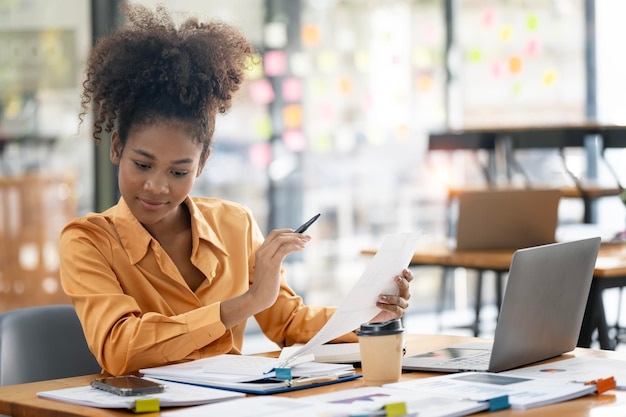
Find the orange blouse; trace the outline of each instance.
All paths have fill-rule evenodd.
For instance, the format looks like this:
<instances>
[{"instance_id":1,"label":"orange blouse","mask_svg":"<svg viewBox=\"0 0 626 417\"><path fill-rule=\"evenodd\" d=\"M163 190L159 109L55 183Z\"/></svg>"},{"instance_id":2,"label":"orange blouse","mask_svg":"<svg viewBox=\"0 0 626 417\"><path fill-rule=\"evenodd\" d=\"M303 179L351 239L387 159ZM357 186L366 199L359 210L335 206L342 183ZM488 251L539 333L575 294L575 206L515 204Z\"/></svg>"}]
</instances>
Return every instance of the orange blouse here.
<instances>
[{"instance_id":1,"label":"orange blouse","mask_svg":"<svg viewBox=\"0 0 626 417\"><path fill-rule=\"evenodd\" d=\"M247 207L219 199L188 197L186 201L191 217L193 246L191 261L207 278L193 293L174 264L160 245L134 217L123 199L115 206L100 214L90 214L72 221L62 231L60 239L60 276L63 288L73 303L81 322L90 348L105 371L117 375L151 367L226 353L241 353L245 322L226 330L220 316L220 302L245 293L254 279L254 253L265 239ZM287 284L281 271L281 287L277 301L271 307L255 316L264 334L279 346L306 342L324 325L336 308L306 306ZM356 336L350 333L337 341L356 342Z\"/></svg>"}]
</instances>

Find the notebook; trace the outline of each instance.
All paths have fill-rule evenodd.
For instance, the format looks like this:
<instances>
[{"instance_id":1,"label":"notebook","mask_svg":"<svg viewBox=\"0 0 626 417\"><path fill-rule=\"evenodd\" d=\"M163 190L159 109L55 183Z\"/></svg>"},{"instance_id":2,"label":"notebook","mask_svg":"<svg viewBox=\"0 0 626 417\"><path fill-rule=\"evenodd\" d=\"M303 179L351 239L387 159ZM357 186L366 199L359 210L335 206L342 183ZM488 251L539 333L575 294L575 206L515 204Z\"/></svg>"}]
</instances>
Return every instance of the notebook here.
<instances>
[{"instance_id":1,"label":"notebook","mask_svg":"<svg viewBox=\"0 0 626 417\"><path fill-rule=\"evenodd\" d=\"M456 227L456 234L455 250L506 249L516 249L546 244L555 243L555 234L558 221L558 209L561 193L559 189L499 189L497 190L483 190L463 191L457 194L458 208L458 217Z\"/></svg>"},{"instance_id":2,"label":"notebook","mask_svg":"<svg viewBox=\"0 0 626 417\"><path fill-rule=\"evenodd\" d=\"M570 351L576 347L600 245L600 236L580 240L544 245L517 250L514 254L510 266L508 280L492 344L470 344L458 345L431 352L403 358L403 370L452 372L473 371L497 372L512 369L557 356Z\"/></svg>"}]
</instances>

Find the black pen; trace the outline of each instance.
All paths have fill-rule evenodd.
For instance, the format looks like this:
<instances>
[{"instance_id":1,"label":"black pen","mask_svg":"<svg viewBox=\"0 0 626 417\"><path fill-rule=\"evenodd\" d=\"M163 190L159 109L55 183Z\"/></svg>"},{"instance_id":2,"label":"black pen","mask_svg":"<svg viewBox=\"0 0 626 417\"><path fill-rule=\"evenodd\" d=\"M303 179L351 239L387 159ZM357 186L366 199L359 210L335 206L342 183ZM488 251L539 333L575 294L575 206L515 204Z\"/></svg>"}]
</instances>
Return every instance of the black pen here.
<instances>
[{"instance_id":1,"label":"black pen","mask_svg":"<svg viewBox=\"0 0 626 417\"><path fill-rule=\"evenodd\" d=\"M296 233L304 233L309 227L312 224L320 217L321 213L318 213L305 223L299 227L293 232Z\"/></svg>"}]
</instances>

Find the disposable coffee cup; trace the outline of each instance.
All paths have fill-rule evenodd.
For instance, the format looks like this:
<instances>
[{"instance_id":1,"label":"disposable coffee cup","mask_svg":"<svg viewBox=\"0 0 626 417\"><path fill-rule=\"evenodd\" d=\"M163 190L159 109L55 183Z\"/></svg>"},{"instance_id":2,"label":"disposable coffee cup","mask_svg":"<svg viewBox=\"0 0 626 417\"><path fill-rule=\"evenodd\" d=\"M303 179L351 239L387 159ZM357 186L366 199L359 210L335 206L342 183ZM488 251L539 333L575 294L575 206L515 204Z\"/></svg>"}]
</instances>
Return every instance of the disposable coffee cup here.
<instances>
[{"instance_id":1,"label":"disposable coffee cup","mask_svg":"<svg viewBox=\"0 0 626 417\"><path fill-rule=\"evenodd\" d=\"M404 342L404 329L400 319L394 319L384 322L373 322L362 324L356 332L359 342L361 361L361 368L365 386L380 386L387 383L391 383L399 381L402 369L402 362Z\"/></svg>"}]
</instances>

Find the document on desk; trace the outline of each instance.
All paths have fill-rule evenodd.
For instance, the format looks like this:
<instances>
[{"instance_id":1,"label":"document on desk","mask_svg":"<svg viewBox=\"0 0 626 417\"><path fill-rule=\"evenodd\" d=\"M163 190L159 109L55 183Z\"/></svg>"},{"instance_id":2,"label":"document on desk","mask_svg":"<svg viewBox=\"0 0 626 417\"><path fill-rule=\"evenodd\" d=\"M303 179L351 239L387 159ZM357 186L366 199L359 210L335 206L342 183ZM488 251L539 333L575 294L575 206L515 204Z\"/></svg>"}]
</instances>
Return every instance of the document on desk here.
<instances>
[{"instance_id":1,"label":"document on desk","mask_svg":"<svg viewBox=\"0 0 626 417\"><path fill-rule=\"evenodd\" d=\"M500 373L522 377L543 378L551 380L555 380L578 381L587 382L610 377L614 378L618 389L622 390L626 390L626 361L614 359L591 357L584 357L580 356L559 360L555 360L547 363L529 366Z\"/></svg>"},{"instance_id":2,"label":"document on desk","mask_svg":"<svg viewBox=\"0 0 626 417\"><path fill-rule=\"evenodd\" d=\"M356 329L363 323L367 322L374 318L380 311L376 306L378 295L382 293L397 294L397 288L394 278L408 266L418 244L420 233L400 233L386 236L377 252L368 264L361 277L352 288L326 324L310 341L298 349L292 349L281 355L281 360L288 361L297 356L308 354L321 345Z\"/></svg>"},{"instance_id":3,"label":"document on desk","mask_svg":"<svg viewBox=\"0 0 626 417\"><path fill-rule=\"evenodd\" d=\"M584 396L596 392L596 387L592 385L577 384L564 380L557 381L538 378L522 377L498 373L476 372L463 372L458 373L398 382L384 385L386 387L393 388L410 389L422 393L431 393L435 395L448 396L455 398L464 398L479 401L503 396L507 396L511 409L527 409L566 401Z\"/></svg>"},{"instance_id":4,"label":"document on desk","mask_svg":"<svg viewBox=\"0 0 626 417\"><path fill-rule=\"evenodd\" d=\"M138 396L121 396L88 386L84 386L38 392L36 396L64 402L100 408L131 409L135 408L137 400L158 398L160 407L173 407L206 404L244 397L246 394L216 389L169 382L165 382L166 388L162 393Z\"/></svg>"},{"instance_id":5,"label":"document on desk","mask_svg":"<svg viewBox=\"0 0 626 417\"><path fill-rule=\"evenodd\" d=\"M410 417L457 417L469 415L489 408L489 403L459 399L455 399L429 394L422 394L407 390L392 389L380 387L361 387L356 389L338 390L330 393L299 398L275 397L277 396L265 397L259 396L233 400L226 403L206 405L162 413L161 417L198 417L227 415L231 417L291 417L295 415L302 417L332 417L400 415ZM394 405L403 407L402 411L391 409Z\"/></svg>"}]
</instances>

